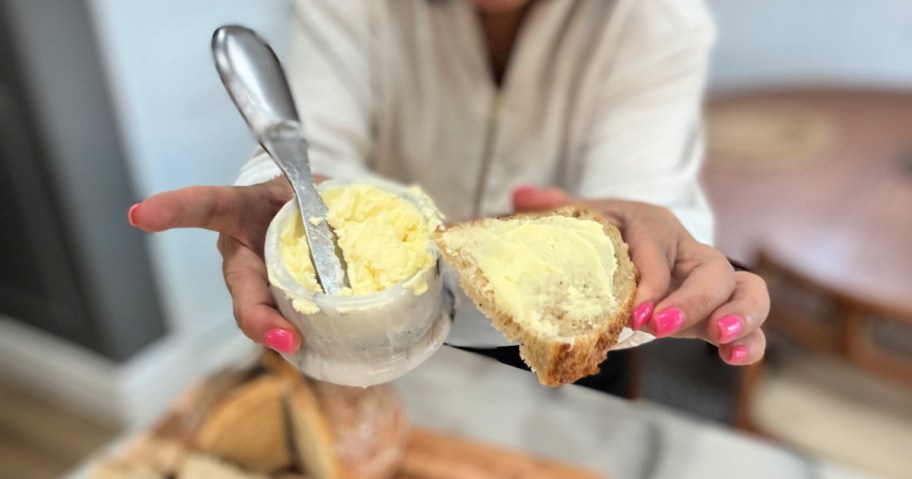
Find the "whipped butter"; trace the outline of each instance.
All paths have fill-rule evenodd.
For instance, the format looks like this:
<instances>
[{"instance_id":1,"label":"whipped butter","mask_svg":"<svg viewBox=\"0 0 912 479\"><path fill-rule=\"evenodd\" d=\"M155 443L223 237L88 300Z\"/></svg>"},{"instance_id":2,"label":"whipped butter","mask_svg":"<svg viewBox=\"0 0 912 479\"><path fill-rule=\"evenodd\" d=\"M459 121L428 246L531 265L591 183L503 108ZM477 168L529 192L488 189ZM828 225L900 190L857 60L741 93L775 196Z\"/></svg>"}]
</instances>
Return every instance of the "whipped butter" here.
<instances>
[{"instance_id":1,"label":"whipped butter","mask_svg":"<svg viewBox=\"0 0 912 479\"><path fill-rule=\"evenodd\" d=\"M343 289L340 296L357 296L377 293L403 283L418 295L427 290L427 281L408 282L420 272L435 265L437 259L431 243L431 233L441 226L441 216L424 193L416 188L408 189L409 195L419 200L413 201L374 185L357 183L337 186L320 191L328 210L326 220L334 231L343 256L350 286ZM309 291L322 292L316 276L300 215L293 215L280 230L278 257L292 277ZM300 302L295 306L306 313L313 313L313 305ZM309 218L310 223L318 224L323 218Z\"/></svg>"},{"instance_id":2,"label":"whipped butter","mask_svg":"<svg viewBox=\"0 0 912 479\"><path fill-rule=\"evenodd\" d=\"M445 233L447 249L472 256L489 283L488 288L497 299L498 304L518 322L547 335L559 335L561 326L542 319L544 312L570 322L590 320L616 307L617 300L613 293L613 279L617 266L614 245L597 221L560 216L538 218L488 220L482 228L454 228Z\"/></svg>"}]
</instances>

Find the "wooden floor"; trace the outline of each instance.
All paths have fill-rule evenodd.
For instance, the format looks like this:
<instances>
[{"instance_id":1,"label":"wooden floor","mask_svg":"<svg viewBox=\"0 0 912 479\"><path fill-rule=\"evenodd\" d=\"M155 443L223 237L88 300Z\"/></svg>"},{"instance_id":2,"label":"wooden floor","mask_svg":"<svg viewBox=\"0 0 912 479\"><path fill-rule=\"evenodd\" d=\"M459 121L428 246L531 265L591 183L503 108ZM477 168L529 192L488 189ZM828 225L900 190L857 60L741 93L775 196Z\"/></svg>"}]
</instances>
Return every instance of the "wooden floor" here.
<instances>
[{"instance_id":1,"label":"wooden floor","mask_svg":"<svg viewBox=\"0 0 912 479\"><path fill-rule=\"evenodd\" d=\"M90 453L114 438L118 431L117 427L99 423L49 402L36 395L17 389L11 385L0 382L0 479L56 479L82 460Z\"/></svg>"}]
</instances>

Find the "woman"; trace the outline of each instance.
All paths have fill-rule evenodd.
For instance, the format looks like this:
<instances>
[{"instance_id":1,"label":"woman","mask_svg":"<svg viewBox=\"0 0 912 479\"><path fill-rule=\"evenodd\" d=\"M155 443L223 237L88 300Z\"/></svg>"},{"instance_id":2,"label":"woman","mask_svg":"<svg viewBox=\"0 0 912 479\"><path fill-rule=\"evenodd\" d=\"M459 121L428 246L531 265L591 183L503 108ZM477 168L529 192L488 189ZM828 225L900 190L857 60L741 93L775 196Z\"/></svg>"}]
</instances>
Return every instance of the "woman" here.
<instances>
[{"instance_id":1,"label":"woman","mask_svg":"<svg viewBox=\"0 0 912 479\"><path fill-rule=\"evenodd\" d=\"M376 1L298 0L288 73L310 141L313 172L327 177L348 178L377 174L403 182L421 184L451 221L479 216L549 208L580 201L598 210L622 230L641 277L630 327L639 331L622 346L637 344L654 336L694 337L718 346L722 361L736 365L753 363L762 357L766 342L760 327L768 312L769 300L764 281L749 272L736 272L721 253L706 244L711 241L712 219L697 180L702 157L701 98L714 27L700 0L390 0ZM155 195L130 209L130 222L149 232L181 227L207 228L222 233L218 243L238 325L251 339L281 351L296 351L303 339L274 308L262 258L264 233L271 218L292 193L270 159L259 153L242 170L238 184L251 186L191 188ZM505 344L472 307L460 307L449 342L457 346L491 349ZM488 353L510 363L503 349Z\"/></svg>"}]
</instances>

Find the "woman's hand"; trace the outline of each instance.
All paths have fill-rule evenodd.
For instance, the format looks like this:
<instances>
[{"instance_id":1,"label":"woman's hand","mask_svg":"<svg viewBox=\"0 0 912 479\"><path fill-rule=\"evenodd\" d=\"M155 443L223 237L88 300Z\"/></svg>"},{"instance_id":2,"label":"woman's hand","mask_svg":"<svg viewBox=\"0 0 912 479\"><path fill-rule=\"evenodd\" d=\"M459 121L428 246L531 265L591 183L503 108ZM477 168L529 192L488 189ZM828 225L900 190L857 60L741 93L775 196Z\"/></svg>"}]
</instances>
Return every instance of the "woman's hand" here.
<instances>
[{"instance_id":1,"label":"woman's hand","mask_svg":"<svg viewBox=\"0 0 912 479\"><path fill-rule=\"evenodd\" d=\"M294 196L284 176L255 186L234 187L191 187L157 194L132 207L129 213L130 224L148 232L160 232L175 228L202 228L219 233L217 247L223 258L223 275L233 301L233 312L238 325L245 335L254 341L284 353L294 352L300 347L302 339L296 330L276 309L268 284L266 268L263 257L265 236L269 223L281 207Z\"/></svg>"},{"instance_id":2,"label":"woman's hand","mask_svg":"<svg viewBox=\"0 0 912 479\"><path fill-rule=\"evenodd\" d=\"M721 252L694 239L668 209L644 203L616 200L577 200L556 188L542 189L523 187L513 193L514 208L518 211L530 211L553 208L573 204L580 204L598 211L620 229L630 249L631 258L639 271L640 277L631 324L632 329L648 331L658 337L696 337L718 346L721 359L732 365L751 364L761 359L765 351L766 339L760 327L769 313L769 297L765 282L757 275L747 272L736 272Z\"/></svg>"}]
</instances>

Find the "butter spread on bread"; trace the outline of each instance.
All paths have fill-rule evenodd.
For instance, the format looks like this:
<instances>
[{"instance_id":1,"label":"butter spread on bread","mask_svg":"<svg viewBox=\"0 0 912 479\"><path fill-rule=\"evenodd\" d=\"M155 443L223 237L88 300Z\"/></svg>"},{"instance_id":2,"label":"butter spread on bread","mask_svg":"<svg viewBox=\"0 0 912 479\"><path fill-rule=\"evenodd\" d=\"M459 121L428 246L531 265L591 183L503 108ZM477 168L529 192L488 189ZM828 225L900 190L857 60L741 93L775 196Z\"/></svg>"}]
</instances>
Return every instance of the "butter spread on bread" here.
<instances>
[{"instance_id":1,"label":"butter spread on bread","mask_svg":"<svg viewBox=\"0 0 912 479\"><path fill-rule=\"evenodd\" d=\"M435 239L444 258L460 272L460 286L506 338L520 345L520 354L544 385L558 386L598 372L598 367L628 321L636 288L636 271L618 229L594 211L574 206L546 212L485 219L454 225L435 235Z\"/></svg>"}]
</instances>

